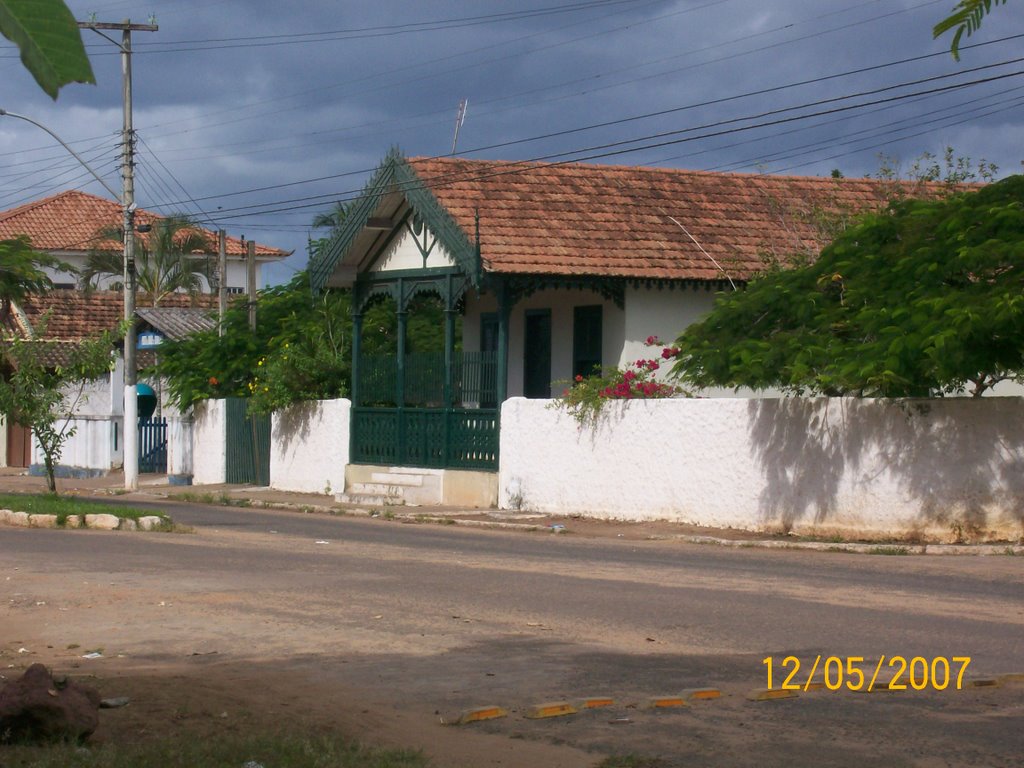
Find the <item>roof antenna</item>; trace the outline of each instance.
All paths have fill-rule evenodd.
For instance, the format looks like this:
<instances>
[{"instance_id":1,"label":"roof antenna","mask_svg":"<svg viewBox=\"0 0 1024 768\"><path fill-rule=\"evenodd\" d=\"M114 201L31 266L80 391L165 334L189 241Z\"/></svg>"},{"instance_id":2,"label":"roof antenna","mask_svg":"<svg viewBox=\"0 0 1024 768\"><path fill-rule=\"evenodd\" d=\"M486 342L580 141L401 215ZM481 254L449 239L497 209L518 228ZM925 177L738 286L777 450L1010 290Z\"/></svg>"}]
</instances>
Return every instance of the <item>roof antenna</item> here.
<instances>
[{"instance_id":1,"label":"roof antenna","mask_svg":"<svg viewBox=\"0 0 1024 768\"><path fill-rule=\"evenodd\" d=\"M459 103L455 123L455 127L451 155L455 155L460 129L465 121L468 105L468 99L462 99Z\"/></svg>"}]
</instances>

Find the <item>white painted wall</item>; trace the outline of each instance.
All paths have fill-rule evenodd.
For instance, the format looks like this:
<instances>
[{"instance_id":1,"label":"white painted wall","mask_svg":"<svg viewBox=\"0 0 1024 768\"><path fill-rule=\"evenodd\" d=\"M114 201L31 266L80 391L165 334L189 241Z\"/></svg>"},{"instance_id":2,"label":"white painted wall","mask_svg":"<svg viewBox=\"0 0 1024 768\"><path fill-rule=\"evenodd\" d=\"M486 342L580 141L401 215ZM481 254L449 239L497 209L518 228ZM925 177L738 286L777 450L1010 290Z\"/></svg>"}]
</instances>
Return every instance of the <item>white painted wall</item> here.
<instances>
[{"instance_id":1,"label":"white painted wall","mask_svg":"<svg viewBox=\"0 0 1024 768\"><path fill-rule=\"evenodd\" d=\"M74 429L74 434L64 443L56 465L82 470L95 470L104 472L121 465L123 436L121 418L107 415L78 415L74 418L58 420L54 426L58 429ZM32 464L42 466L44 462L44 455L37 440L33 434L32 447ZM118 432L117 446L118 450L114 450L114 430Z\"/></svg>"},{"instance_id":2,"label":"white painted wall","mask_svg":"<svg viewBox=\"0 0 1024 768\"><path fill-rule=\"evenodd\" d=\"M278 490L331 494L344 492L345 488L345 468L349 461L349 439L351 403L347 398L298 404L272 415L270 473L271 487Z\"/></svg>"},{"instance_id":3,"label":"white painted wall","mask_svg":"<svg viewBox=\"0 0 1024 768\"><path fill-rule=\"evenodd\" d=\"M226 412L226 400L204 400L194 407L192 456L193 460L193 484L220 484L226 482L226 441L227 435Z\"/></svg>"},{"instance_id":4,"label":"white painted wall","mask_svg":"<svg viewBox=\"0 0 1024 768\"><path fill-rule=\"evenodd\" d=\"M245 258L229 257L227 265L227 286L245 290L247 277L247 266ZM42 269L53 281L55 285L77 287L78 275L58 271L48 267ZM87 260L87 255L81 252L66 252L55 252L56 256L79 271L83 269ZM257 288L262 288L264 284L263 277L263 268L266 264L278 262L278 259L267 259L258 257L256 263ZM121 282L121 277L112 276L99 278L97 282L99 289L109 289L113 283ZM209 284L204 277L200 277L201 286L200 292L210 292ZM211 257L211 265L216 266L216 255Z\"/></svg>"},{"instance_id":5,"label":"white painted wall","mask_svg":"<svg viewBox=\"0 0 1024 768\"><path fill-rule=\"evenodd\" d=\"M517 303L510 313L510 332L508 386L508 396L522 396L524 381L524 337L526 312L533 309L550 309L552 313L552 382L569 380L572 376L573 307L601 304L603 308L603 365L616 366L620 359L624 339L625 313L612 302L591 291L569 290L548 290L538 292ZM481 296L467 296L463 328L463 349L473 351L480 349L480 319L482 314L496 311L497 306L495 297L485 294Z\"/></svg>"},{"instance_id":6,"label":"white painted wall","mask_svg":"<svg viewBox=\"0 0 1024 768\"><path fill-rule=\"evenodd\" d=\"M371 271L376 272L382 272L402 270L416 270L426 268L450 267L454 265L454 261L439 241L435 243L425 263L421 252L412 234L403 227L400 233L390 242L388 246L378 257ZM434 238L433 234L428 231L426 243L429 245Z\"/></svg>"},{"instance_id":7,"label":"white painted wall","mask_svg":"<svg viewBox=\"0 0 1024 768\"><path fill-rule=\"evenodd\" d=\"M671 399L612 403L596 428L581 428L566 412L548 408L548 402L516 398L503 404L498 506L632 520L664 519L692 524L753 530L828 531L904 535L915 531L948 538L954 524L1014 540L1024 534L1024 399L1015 398L910 400L802 399Z\"/></svg>"},{"instance_id":8,"label":"white painted wall","mask_svg":"<svg viewBox=\"0 0 1024 768\"><path fill-rule=\"evenodd\" d=\"M193 448L194 440L194 426L192 414L183 415L176 411L167 415L167 472L169 477L182 480L193 477L194 472Z\"/></svg>"}]
</instances>

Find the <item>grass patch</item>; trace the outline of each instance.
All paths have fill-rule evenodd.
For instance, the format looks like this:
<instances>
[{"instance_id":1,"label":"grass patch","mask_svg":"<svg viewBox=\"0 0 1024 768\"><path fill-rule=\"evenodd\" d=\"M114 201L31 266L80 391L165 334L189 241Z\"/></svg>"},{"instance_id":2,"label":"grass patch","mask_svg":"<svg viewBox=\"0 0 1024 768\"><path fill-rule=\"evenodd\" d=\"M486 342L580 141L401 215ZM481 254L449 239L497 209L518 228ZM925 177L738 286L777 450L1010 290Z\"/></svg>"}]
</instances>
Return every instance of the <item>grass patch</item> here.
<instances>
[{"instance_id":1,"label":"grass patch","mask_svg":"<svg viewBox=\"0 0 1024 768\"><path fill-rule=\"evenodd\" d=\"M877 547L873 547L867 550L867 554L876 555L885 555L896 556L909 555L910 551L907 547L899 546L879 546Z\"/></svg>"},{"instance_id":2,"label":"grass patch","mask_svg":"<svg viewBox=\"0 0 1024 768\"><path fill-rule=\"evenodd\" d=\"M137 521L140 517L157 516L163 518L168 526L171 522L166 516L154 511L118 505L98 503L71 496L58 496L50 494L0 494L0 508L32 514L57 515L58 526L64 526L69 515L108 514Z\"/></svg>"},{"instance_id":3,"label":"grass patch","mask_svg":"<svg viewBox=\"0 0 1024 768\"><path fill-rule=\"evenodd\" d=\"M645 757L633 754L628 755L614 756L608 758L600 763L597 768L667 768L668 764L659 758Z\"/></svg>"},{"instance_id":4,"label":"grass patch","mask_svg":"<svg viewBox=\"0 0 1024 768\"><path fill-rule=\"evenodd\" d=\"M293 733L225 734L215 739L195 739L186 734L163 740L122 744L106 744L84 748L74 744L63 744L48 746L4 746L4 768L176 768L240 768L247 766L302 768L429 768L429 760L419 751L365 748L338 735L297 735Z\"/></svg>"},{"instance_id":5,"label":"grass patch","mask_svg":"<svg viewBox=\"0 0 1024 768\"><path fill-rule=\"evenodd\" d=\"M218 493L206 492L202 493L192 492L186 492L175 494L169 497L175 500L190 503L196 503L220 506L241 507L248 507L252 506L252 501L247 498L236 498L223 491Z\"/></svg>"}]
</instances>

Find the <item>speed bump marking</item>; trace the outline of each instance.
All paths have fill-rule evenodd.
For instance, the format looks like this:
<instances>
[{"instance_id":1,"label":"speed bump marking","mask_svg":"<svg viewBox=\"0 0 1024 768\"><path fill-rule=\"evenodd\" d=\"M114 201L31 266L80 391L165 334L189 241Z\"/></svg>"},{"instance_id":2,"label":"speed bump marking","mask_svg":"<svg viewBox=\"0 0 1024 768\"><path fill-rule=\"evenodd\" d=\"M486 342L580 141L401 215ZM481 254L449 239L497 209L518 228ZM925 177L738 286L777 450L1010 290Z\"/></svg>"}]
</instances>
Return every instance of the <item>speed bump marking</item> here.
<instances>
[{"instance_id":1,"label":"speed bump marking","mask_svg":"<svg viewBox=\"0 0 1024 768\"><path fill-rule=\"evenodd\" d=\"M780 689L754 689L747 694L746 699L753 701L763 701L798 697L798 693L794 690Z\"/></svg>"},{"instance_id":2,"label":"speed bump marking","mask_svg":"<svg viewBox=\"0 0 1024 768\"><path fill-rule=\"evenodd\" d=\"M464 710L456 723L463 724L505 717L508 715L508 711L502 707L493 705Z\"/></svg>"},{"instance_id":3,"label":"speed bump marking","mask_svg":"<svg viewBox=\"0 0 1024 768\"><path fill-rule=\"evenodd\" d=\"M989 677L985 678L977 678L966 681L966 687L1000 687L1002 683L1002 679L997 677Z\"/></svg>"},{"instance_id":4,"label":"speed bump marking","mask_svg":"<svg viewBox=\"0 0 1024 768\"><path fill-rule=\"evenodd\" d=\"M647 707L655 709L672 708L679 708L688 707L689 705L685 698L679 694L672 696L665 696L653 697L647 701Z\"/></svg>"},{"instance_id":5,"label":"speed bump marking","mask_svg":"<svg viewBox=\"0 0 1024 768\"><path fill-rule=\"evenodd\" d=\"M601 696L583 698L579 705L579 709L593 709L614 706L614 698Z\"/></svg>"},{"instance_id":6,"label":"speed bump marking","mask_svg":"<svg viewBox=\"0 0 1024 768\"><path fill-rule=\"evenodd\" d=\"M703 700L716 699L721 697L721 691L716 688L695 688L683 690L680 695L684 698L691 701L696 700Z\"/></svg>"},{"instance_id":7,"label":"speed bump marking","mask_svg":"<svg viewBox=\"0 0 1024 768\"><path fill-rule=\"evenodd\" d=\"M578 711L572 704L567 701L558 701L539 704L529 709L524 716L528 719L539 719L564 716L578 713Z\"/></svg>"}]
</instances>

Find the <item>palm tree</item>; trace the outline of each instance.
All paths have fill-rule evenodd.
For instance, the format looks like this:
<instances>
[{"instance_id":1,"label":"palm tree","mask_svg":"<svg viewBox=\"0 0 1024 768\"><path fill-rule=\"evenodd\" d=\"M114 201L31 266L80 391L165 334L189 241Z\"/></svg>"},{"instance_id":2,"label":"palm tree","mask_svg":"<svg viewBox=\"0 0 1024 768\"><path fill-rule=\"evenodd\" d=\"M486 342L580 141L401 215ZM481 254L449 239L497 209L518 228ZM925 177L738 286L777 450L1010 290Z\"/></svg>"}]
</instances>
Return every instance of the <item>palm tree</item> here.
<instances>
[{"instance_id":1,"label":"palm tree","mask_svg":"<svg viewBox=\"0 0 1024 768\"><path fill-rule=\"evenodd\" d=\"M186 216L174 215L154 221L150 232L144 237L136 236L135 257L138 290L150 294L154 308L169 294L182 289L193 295L202 289L202 278L208 277L208 258L205 254L210 251L210 244L206 233ZM123 252L119 250L92 250L80 275L81 286L86 289L96 286L99 278L105 276L123 277ZM116 228L102 231L99 235L99 240L106 241L123 239L122 230ZM109 286L117 291L123 287L123 282L116 280Z\"/></svg>"},{"instance_id":2,"label":"palm tree","mask_svg":"<svg viewBox=\"0 0 1024 768\"><path fill-rule=\"evenodd\" d=\"M324 228L335 230L342 224L348 212L347 206L344 202L338 201L330 211L320 213L316 214L312 222L312 227L317 229Z\"/></svg>"},{"instance_id":3,"label":"palm tree","mask_svg":"<svg viewBox=\"0 0 1024 768\"><path fill-rule=\"evenodd\" d=\"M28 238L22 236L14 239L0 241L0 319L6 318L14 304L19 304L27 295L43 293L51 289L53 285L51 279L42 268L47 267L60 271L73 271L71 267L53 256L33 250Z\"/></svg>"}]
</instances>

